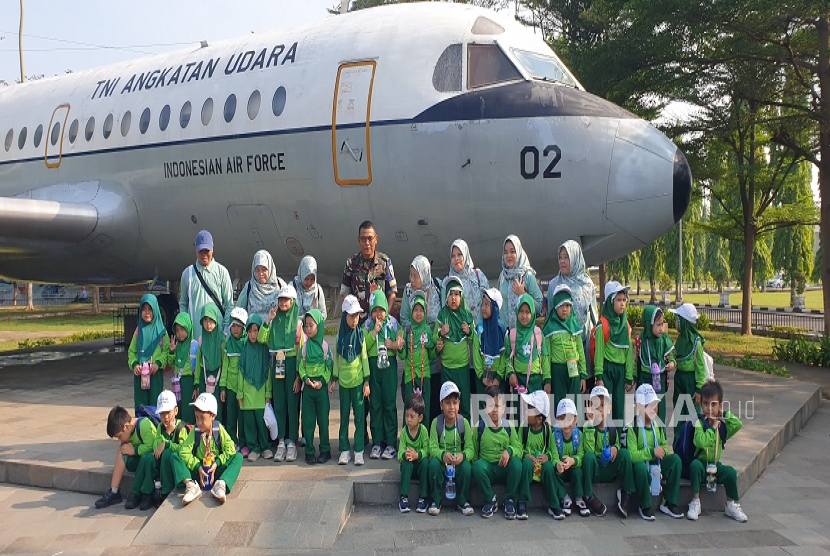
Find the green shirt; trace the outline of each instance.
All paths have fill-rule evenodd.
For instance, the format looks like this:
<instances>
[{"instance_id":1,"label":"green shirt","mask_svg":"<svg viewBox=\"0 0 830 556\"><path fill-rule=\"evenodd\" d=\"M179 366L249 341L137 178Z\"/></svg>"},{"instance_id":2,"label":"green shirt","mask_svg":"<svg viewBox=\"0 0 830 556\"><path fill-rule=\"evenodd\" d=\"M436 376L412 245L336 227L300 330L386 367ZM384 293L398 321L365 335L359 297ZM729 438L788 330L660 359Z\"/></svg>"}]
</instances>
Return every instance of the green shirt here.
<instances>
[{"instance_id":1,"label":"green shirt","mask_svg":"<svg viewBox=\"0 0 830 556\"><path fill-rule=\"evenodd\" d=\"M194 376L194 369L191 365L191 361L189 353L183 368L176 368L176 353L174 349L173 353L169 351L169 340L168 343L167 360L166 365L170 367L174 372L178 372L182 376ZM191 339L191 343L197 341ZM198 354L198 347L197 352Z\"/></svg>"},{"instance_id":2,"label":"green shirt","mask_svg":"<svg viewBox=\"0 0 830 556\"><path fill-rule=\"evenodd\" d=\"M612 434L613 427L608 425L603 429L596 427L586 425L582 430L581 442L584 446L584 451L587 453L593 452L595 456L599 457L606 446L606 440L608 443L609 447L615 447L619 450L621 441L620 437L622 432L618 429ZM606 429L608 432L607 441L605 433ZM614 437L612 444L612 436Z\"/></svg>"},{"instance_id":3,"label":"green shirt","mask_svg":"<svg viewBox=\"0 0 830 556\"><path fill-rule=\"evenodd\" d=\"M408 427L404 426L400 433L398 452L398 458L399 462L403 462L405 458L405 453L408 448L413 448L418 454L418 461L429 458L429 434L425 426L421 423L418 427L417 435L413 439L410 435Z\"/></svg>"},{"instance_id":4,"label":"green shirt","mask_svg":"<svg viewBox=\"0 0 830 556\"><path fill-rule=\"evenodd\" d=\"M726 427L727 435L723 442L721 443L719 431L714 428L704 429L702 420L698 419L695 425L695 431L693 439L695 445L698 450L697 458L706 463L718 463L722 455L725 441L729 439L742 428L742 423L739 418L729 411L724 412L724 420Z\"/></svg>"},{"instance_id":5,"label":"green shirt","mask_svg":"<svg viewBox=\"0 0 830 556\"><path fill-rule=\"evenodd\" d=\"M541 348L536 345L535 334L531 336L530 342L532 346L530 375L542 375L543 384L548 384L551 382L550 365L545 366L541 363L548 357L547 344L543 337ZM517 360L512 356L509 365L512 373L526 377L528 373L528 365ZM512 346L508 333L506 337L508 351L512 354ZM522 350L523 346L516 345L516 350Z\"/></svg>"},{"instance_id":6,"label":"green shirt","mask_svg":"<svg viewBox=\"0 0 830 556\"><path fill-rule=\"evenodd\" d=\"M400 338L404 336L404 330L392 316L387 316L387 322L381 328L376 337L374 334L374 329L365 331L364 336L364 343L365 343L368 357L377 357L378 353L377 348L378 344L378 340L385 344L385 340L389 339L395 342ZM388 349L388 356L392 357L397 355L397 348ZM394 331L397 327L397 333Z\"/></svg>"},{"instance_id":7,"label":"green shirt","mask_svg":"<svg viewBox=\"0 0 830 556\"><path fill-rule=\"evenodd\" d=\"M477 430L471 430L469 423L466 418L462 417L464 428L463 447L462 444L462 438L457 429L457 424L451 427L445 426L443 433L439 438L437 430L437 424L438 418L434 419L430 427L429 445L430 457L439 459L443 463L443 458L446 453L459 454L463 454L465 461L472 462L475 458L476 451L475 444L471 438L477 434Z\"/></svg>"},{"instance_id":8,"label":"green shirt","mask_svg":"<svg viewBox=\"0 0 830 556\"><path fill-rule=\"evenodd\" d=\"M604 370L604 364L605 360L616 364L625 365L626 369L626 377L633 373L633 356L631 347L633 344L629 333L629 347L625 348L620 348L610 344L606 345L604 340L604 336L601 325L596 328L595 335L595 355L594 364L596 377L602 377Z\"/></svg>"},{"instance_id":9,"label":"green shirt","mask_svg":"<svg viewBox=\"0 0 830 556\"><path fill-rule=\"evenodd\" d=\"M559 462L558 451L556 447L554 432L551 426L546 423L537 431L532 429L523 427L519 429L519 433L520 439L524 437L524 431L527 430L527 440L523 448L523 454L526 456L537 456L541 454L546 454L548 458L554 465ZM545 438L547 435L547 449L545 446Z\"/></svg>"},{"instance_id":10,"label":"green shirt","mask_svg":"<svg viewBox=\"0 0 830 556\"><path fill-rule=\"evenodd\" d=\"M171 450L173 452L178 453L182 444L186 439L189 433L188 427L183 424L175 438L170 435L176 432L176 428L182 422L178 419L175 419L172 433L168 434L162 422L159 424L157 430L158 434L154 451L160 444L165 444L166 448Z\"/></svg>"},{"instance_id":11,"label":"green shirt","mask_svg":"<svg viewBox=\"0 0 830 556\"><path fill-rule=\"evenodd\" d=\"M240 378L240 370L239 366L240 360L240 355L229 355L223 346L223 359L222 368L223 370L220 377L219 386L221 390L226 388L236 392Z\"/></svg>"},{"instance_id":12,"label":"green shirt","mask_svg":"<svg viewBox=\"0 0 830 556\"><path fill-rule=\"evenodd\" d=\"M422 351L422 338L413 338L414 346L411 350L409 332L404 330L404 347L401 354L404 363L403 372L403 382L413 381L412 375L414 371L415 378L418 382L422 377L422 366L423 368L423 378L431 378L430 361L437 358L434 339L432 330L426 331L426 342L423 346ZM410 348L412 353L410 358ZM413 358L414 360L414 370L413 367Z\"/></svg>"},{"instance_id":13,"label":"green shirt","mask_svg":"<svg viewBox=\"0 0 830 556\"><path fill-rule=\"evenodd\" d=\"M182 460L188 469L192 471L196 470L202 463L205 453L204 437L207 436L211 451L216 457L217 466L225 466L236 453L235 445L224 427L220 423L219 428L219 433L222 451L220 451L213 437L212 429L206 434L202 434L203 439L195 449L194 455L194 447L196 440L196 433L198 429L194 427L189 433L180 448L179 454Z\"/></svg>"},{"instance_id":14,"label":"green shirt","mask_svg":"<svg viewBox=\"0 0 830 556\"><path fill-rule=\"evenodd\" d=\"M573 434L572 432L571 438L567 439L563 438L562 454L559 457L559 451L555 444L555 436L554 439L554 449L558 457L555 462L561 461L566 456L572 457L575 461L573 468L577 468L581 467L585 451L585 446L584 437L581 437L578 448L574 449Z\"/></svg>"},{"instance_id":15,"label":"green shirt","mask_svg":"<svg viewBox=\"0 0 830 556\"><path fill-rule=\"evenodd\" d=\"M169 339L166 334L162 334L160 341L153 353L148 363L154 363L160 368L158 372L162 372L167 365L169 349ZM139 360L138 352L137 331L133 336L129 346L128 355L128 365L131 372L137 364L142 364L145 362Z\"/></svg>"},{"instance_id":16,"label":"green shirt","mask_svg":"<svg viewBox=\"0 0 830 556\"><path fill-rule=\"evenodd\" d=\"M243 374L240 369L237 376L236 386L235 390L237 399L241 404L240 409L244 410L265 409L266 401L272 399L272 381L270 376L266 376L271 372L267 365L267 359L265 359L266 368L262 371L266 374L265 383L258 389L245 379Z\"/></svg>"},{"instance_id":17,"label":"green shirt","mask_svg":"<svg viewBox=\"0 0 830 556\"><path fill-rule=\"evenodd\" d=\"M631 456L632 463L657 461L654 455L655 443L655 434L657 438L656 444L662 447L666 450L666 454L670 454L665 428L660 426L654 425L654 434L651 426L641 426L636 423L628 426L626 430L627 448Z\"/></svg>"},{"instance_id":18,"label":"green shirt","mask_svg":"<svg viewBox=\"0 0 830 556\"><path fill-rule=\"evenodd\" d=\"M309 378L322 381L325 386L331 379L333 365L331 348L326 354L324 348L325 359L324 363L314 364L308 364L302 354L302 348L305 341L305 335L303 335L298 350L299 355L298 371L301 381L305 382ZM325 343L326 347L329 344Z\"/></svg>"},{"instance_id":19,"label":"green shirt","mask_svg":"<svg viewBox=\"0 0 830 556\"><path fill-rule=\"evenodd\" d=\"M442 366L451 369L468 368L470 360L470 346L471 338L468 334L461 342L455 343L446 338L443 338L443 348L439 353L441 360ZM436 323L433 338L436 345L441 338L440 329L440 325Z\"/></svg>"},{"instance_id":20,"label":"green shirt","mask_svg":"<svg viewBox=\"0 0 830 556\"><path fill-rule=\"evenodd\" d=\"M333 378L340 383L340 388L354 388L360 386L365 382L368 382L370 374L366 349L366 343L364 340L362 348L361 355L350 362L345 360L336 350L334 354L333 373ZM338 342L336 338L334 345L337 346Z\"/></svg>"},{"instance_id":21,"label":"green shirt","mask_svg":"<svg viewBox=\"0 0 830 556\"><path fill-rule=\"evenodd\" d=\"M512 364L510 356L510 350L509 331L505 336L504 350L498 355L494 357L492 365L495 377L502 383L512 372ZM473 335L473 362L476 375L480 381L483 377L485 366L485 358L481 351L481 334L477 333Z\"/></svg>"},{"instance_id":22,"label":"green shirt","mask_svg":"<svg viewBox=\"0 0 830 556\"><path fill-rule=\"evenodd\" d=\"M706 381L706 368L704 358L704 350L700 347L700 343L697 343L693 354L683 359L678 358L676 362L678 372L694 372L697 391L698 393Z\"/></svg>"},{"instance_id":23,"label":"green shirt","mask_svg":"<svg viewBox=\"0 0 830 556\"><path fill-rule=\"evenodd\" d=\"M475 440L476 457L490 463L497 463L505 450L513 457L521 458L523 455L523 451L517 429L511 427L507 428L503 424L497 428L492 428L489 426L485 426L479 442L478 435L478 427L473 432Z\"/></svg>"},{"instance_id":24,"label":"green shirt","mask_svg":"<svg viewBox=\"0 0 830 556\"><path fill-rule=\"evenodd\" d=\"M562 365L566 365L567 361L566 352L572 350L576 354L579 374L582 379L587 379L587 370L584 346L581 334L576 335L572 335L568 333L554 333L544 338L543 360L542 363L547 370L548 377L551 373L551 368L553 364Z\"/></svg>"},{"instance_id":25,"label":"green shirt","mask_svg":"<svg viewBox=\"0 0 830 556\"><path fill-rule=\"evenodd\" d=\"M286 358L291 357L296 357L297 353L297 343L295 342L288 345L278 345L277 335L272 336L270 335L271 327L269 323L263 323L258 332L257 341L262 344L266 344L270 352L286 350Z\"/></svg>"},{"instance_id":26,"label":"green shirt","mask_svg":"<svg viewBox=\"0 0 830 556\"><path fill-rule=\"evenodd\" d=\"M134 428L129 440L131 444L135 447L136 455L142 456L153 451L156 445L158 434L157 429L151 419L145 417L136 419Z\"/></svg>"}]
</instances>

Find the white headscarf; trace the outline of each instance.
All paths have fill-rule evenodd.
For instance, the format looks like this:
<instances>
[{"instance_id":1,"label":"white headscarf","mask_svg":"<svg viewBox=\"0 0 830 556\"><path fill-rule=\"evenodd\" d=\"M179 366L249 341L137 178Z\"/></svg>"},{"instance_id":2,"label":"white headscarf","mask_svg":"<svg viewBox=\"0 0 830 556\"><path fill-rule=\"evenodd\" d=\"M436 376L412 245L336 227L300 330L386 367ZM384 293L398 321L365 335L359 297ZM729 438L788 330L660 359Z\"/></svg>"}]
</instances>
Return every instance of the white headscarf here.
<instances>
[{"instance_id":1,"label":"white headscarf","mask_svg":"<svg viewBox=\"0 0 830 556\"><path fill-rule=\"evenodd\" d=\"M249 285L247 299L247 310L249 314L257 314L264 318L267 316L271 308L276 306L278 298L278 292L285 284L277 275L276 267L272 257L268 251L264 250L260 250L255 253L251 268L251 278ZM256 280L255 270L257 266L262 266L268 269L268 278L265 284L261 284Z\"/></svg>"},{"instance_id":2,"label":"white headscarf","mask_svg":"<svg viewBox=\"0 0 830 556\"><path fill-rule=\"evenodd\" d=\"M567 285L571 289L574 311L576 316L583 328L583 337L588 338L592 324L589 317L592 306L596 312L596 287L587 272L581 247L576 241L568 240L559 247L557 254L563 247L567 252L570 260L571 270L569 276L564 276L560 273L550 281L548 295L548 311L552 310L553 293L556 287L561 284Z\"/></svg>"},{"instance_id":3,"label":"white headscarf","mask_svg":"<svg viewBox=\"0 0 830 556\"><path fill-rule=\"evenodd\" d=\"M507 242L511 242L515 249L517 260L514 267L509 268L505 262L504 253L502 257L502 270L499 279L499 289L502 293L507 292L507 305L504 311L500 313L507 327L511 329L516 327L517 306L520 297L515 294L512 285L513 281L519 278L523 278L529 273L536 275L535 271L531 266L528 257L522 248L521 243L518 237L514 235L510 235L503 241L503 253Z\"/></svg>"},{"instance_id":4,"label":"white headscarf","mask_svg":"<svg viewBox=\"0 0 830 556\"><path fill-rule=\"evenodd\" d=\"M484 273L474 267L467 243L461 239L457 239L452 243L451 250L452 257L452 248L458 248L461 252L464 259L464 266L461 272L456 272L450 261L450 265L449 276L453 276L457 277L461 280L463 287L463 293L467 306L472 313L476 323L481 322L481 309L482 297L481 288L485 289L489 288L489 283Z\"/></svg>"},{"instance_id":5,"label":"white headscarf","mask_svg":"<svg viewBox=\"0 0 830 556\"><path fill-rule=\"evenodd\" d=\"M410 266L416 270L422 282L421 291L426 297L427 312L426 317L426 323L431 324L436 321L441 305L441 291L436 287L431 275L431 266L429 260L424 256L420 255L415 257ZM410 282L406 286L404 294L408 302L408 307L410 312L414 301L415 291ZM405 324L409 324L409 322L404 322L404 319L410 322L411 314L409 315L402 315L401 321Z\"/></svg>"},{"instance_id":6,"label":"white headscarf","mask_svg":"<svg viewBox=\"0 0 830 556\"><path fill-rule=\"evenodd\" d=\"M297 275L294 280L295 284L295 288L298 294L299 314L304 315L313 308L316 300L319 307L318 295L319 291L317 280L317 264L316 259L312 256L306 256L301 259L299 266ZM303 282L312 273L315 277L315 282L311 289L308 290L304 289Z\"/></svg>"}]
</instances>

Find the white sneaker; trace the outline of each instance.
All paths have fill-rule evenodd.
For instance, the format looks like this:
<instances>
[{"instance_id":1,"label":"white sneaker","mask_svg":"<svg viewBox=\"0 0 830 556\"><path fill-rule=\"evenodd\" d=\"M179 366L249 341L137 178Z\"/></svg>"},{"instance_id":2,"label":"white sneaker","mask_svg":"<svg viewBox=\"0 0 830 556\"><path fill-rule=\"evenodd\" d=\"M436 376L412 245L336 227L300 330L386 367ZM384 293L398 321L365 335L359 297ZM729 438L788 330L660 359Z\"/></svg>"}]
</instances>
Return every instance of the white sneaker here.
<instances>
[{"instance_id":1,"label":"white sneaker","mask_svg":"<svg viewBox=\"0 0 830 556\"><path fill-rule=\"evenodd\" d=\"M338 460L338 465L344 465L348 464L351 459L351 454L349 450L346 450L341 452Z\"/></svg>"},{"instance_id":2,"label":"white sneaker","mask_svg":"<svg viewBox=\"0 0 830 556\"><path fill-rule=\"evenodd\" d=\"M250 452L247 458L249 462L254 462L258 460L260 456L260 454L254 451Z\"/></svg>"},{"instance_id":3,"label":"white sneaker","mask_svg":"<svg viewBox=\"0 0 830 556\"><path fill-rule=\"evenodd\" d=\"M286 452L286 446L284 442L280 442L277 447L276 452L274 456L274 461L281 462L285 460Z\"/></svg>"},{"instance_id":4,"label":"white sneaker","mask_svg":"<svg viewBox=\"0 0 830 556\"><path fill-rule=\"evenodd\" d=\"M186 489L185 494L182 501L183 507L198 499L202 495L202 491L196 482L192 480L188 480L186 483Z\"/></svg>"},{"instance_id":5,"label":"white sneaker","mask_svg":"<svg viewBox=\"0 0 830 556\"><path fill-rule=\"evenodd\" d=\"M746 515L743 511L739 503L731 500L728 500L725 507L725 515L732 518L741 523L745 523L748 519Z\"/></svg>"},{"instance_id":6,"label":"white sneaker","mask_svg":"<svg viewBox=\"0 0 830 556\"><path fill-rule=\"evenodd\" d=\"M360 466L364 465L364 456L363 452L356 452L355 455L354 459L354 463L356 466Z\"/></svg>"},{"instance_id":7,"label":"white sneaker","mask_svg":"<svg viewBox=\"0 0 830 556\"><path fill-rule=\"evenodd\" d=\"M221 503L224 504L226 500L226 495L227 487L225 481L221 480L216 481L216 482L211 490L212 495Z\"/></svg>"},{"instance_id":8,"label":"white sneaker","mask_svg":"<svg viewBox=\"0 0 830 556\"><path fill-rule=\"evenodd\" d=\"M693 499L689 504L689 508L687 512L686 517L690 520L697 521L701 512L701 505L699 499Z\"/></svg>"},{"instance_id":9,"label":"white sneaker","mask_svg":"<svg viewBox=\"0 0 830 556\"><path fill-rule=\"evenodd\" d=\"M263 449L261 456L265 459L271 459L274 455L274 453L269 449L265 449L264 451Z\"/></svg>"},{"instance_id":10,"label":"white sneaker","mask_svg":"<svg viewBox=\"0 0 830 556\"><path fill-rule=\"evenodd\" d=\"M383 452L381 456L381 459L388 460L395 458L397 456L397 452L395 448L392 446L387 446Z\"/></svg>"},{"instance_id":11,"label":"white sneaker","mask_svg":"<svg viewBox=\"0 0 830 556\"><path fill-rule=\"evenodd\" d=\"M287 451L285 461L290 462L294 462L297 457L297 448L295 442L289 442L287 445Z\"/></svg>"}]
</instances>

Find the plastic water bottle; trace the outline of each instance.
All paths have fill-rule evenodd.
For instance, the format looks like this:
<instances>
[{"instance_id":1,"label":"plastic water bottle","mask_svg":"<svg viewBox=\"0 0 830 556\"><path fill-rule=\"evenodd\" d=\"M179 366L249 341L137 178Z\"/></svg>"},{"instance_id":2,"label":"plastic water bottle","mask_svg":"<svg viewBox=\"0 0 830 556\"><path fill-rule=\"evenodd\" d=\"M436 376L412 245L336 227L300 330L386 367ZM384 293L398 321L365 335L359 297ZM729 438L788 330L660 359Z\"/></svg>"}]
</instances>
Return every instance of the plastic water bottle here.
<instances>
[{"instance_id":1,"label":"plastic water bottle","mask_svg":"<svg viewBox=\"0 0 830 556\"><path fill-rule=\"evenodd\" d=\"M658 496L661 491L661 486L660 482L661 476L661 468L659 464L649 464L650 485L651 495L654 496Z\"/></svg>"},{"instance_id":2,"label":"plastic water bottle","mask_svg":"<svg viewBox=\"0 0 830 556\"><path fill-rule=\"evenodd\" d=\"M146 390L150 390L150 368L148 362L144 362L141 367L141 389Z\"/></svg>"},{"instance_id":3,"label":"plastic water bottle","mask_svg":"<svg viewBox=\"0 0 830 556\"><path fill-rule=\"evenodd\" d=\"M209 375L206 380L206 392L212 395L215 391L216 385L216 377L213 375Z\"/></svg>"},{"instance_id":4,"label":"plastic water bottle","mask_svg":"<svg viewBox=\"0 0 830 556\"><path fill-rule=\"evenodd\" d=\"M707 464L706 473L707 471L706 480L706 485L707 491L713 493L717 491L717 465L713 463Z\"/></svg>"},{"instance_id":5,"label":"plastic water bottle","mask_svg":"<svg viewBox=\"0 0 830 556\"><path fill-rule=\"evenodd\" d=\"M575 378L579 376L577 353L573 348L566 348L565 354L566 360L566 365L568 373L569 378Z\"/></svg>"},{"instance_id":6,"label":"plastic water bottle","mask_svg":"<svg viewBox=\"0 0 830 556\"><path fill-rule=\"evenodd\" d=\"M212 454L209 453L204 456L202 464L202 470L205 472L206 476L203 487L203 490L210 490L213 485L214 473L210 470L213 464L214 458Z\"/></svg>"},{"instance_id":7,"label":"plastic water bottle","mask_svg":"<svg viewBox=\"0 0 830 556\"><path fill-rule=\"evenodd\" d=\"M177 402L181 402L181 386L180 382L181 378L179 374L174 374L171 380L171 389L176 397Z\"/></svg>"},{"instance_id":8,"label":"plastic water bottle","mask_svg":"<svg viewBox=\"0 0 830 556\"><path fill-rule=\"evenodd\" d=\"M197 340L192 340L190 348L190 359L191 371L195 373L197 356L199 345Z\"/></svg>"},{"instance_id":9,"label":"plastic water bottle","mask_svg":"<svg viewBox=\"0 0 830 556\"><path fill-rule=\"evenodd\" d=\"M490 383L494 378L494 372L493 368L494 358L488 355L484 355L484 374L483 378L486 383Z\"/></svg>"},{"instance_id":10,"label":"plastic water bottle","mask_svg":"<svg viewBox=\"0 0 830 556\"><path fill-rule=\"evenodd\" d=\"M541 463L537 463L533 465L533 476L532 478L534 482L541 482L542 465ZM540 452L536 451L534 457L538 458L540 456Z\"/></svg>"},{"instance_id":11,"label":"plastic water bottle","mask_svg":"<svg viewBox=\"0 0 830 556\"><path fill-rule=\"evenodd\" d=\"M161 482L158 480L154 480L154 486L153 499L156 505L160 505L163 499Z\"/></svg>"},{"instance_id":12,"label":"plastic water bottle","mask_svg":"<svg viewBox=\"0 0 830 556\"><path fill-rule=\"evenodd\" d=\"M661 392L661 371L660 367L658 363L652 363L651 365L652 385L654 389L655 393Z\"/></svg>"},{"instance_id":13,"label":"plastic water bottle","mask_svg":"<svg viewBox=\"0 0 830 556\"><path fill-rule=\"evenodd\" d=\"M448 500L454 500L456 497L455 472L454 465L446 465L446 474L445 497Z\"/></svg>"}]
</instances>

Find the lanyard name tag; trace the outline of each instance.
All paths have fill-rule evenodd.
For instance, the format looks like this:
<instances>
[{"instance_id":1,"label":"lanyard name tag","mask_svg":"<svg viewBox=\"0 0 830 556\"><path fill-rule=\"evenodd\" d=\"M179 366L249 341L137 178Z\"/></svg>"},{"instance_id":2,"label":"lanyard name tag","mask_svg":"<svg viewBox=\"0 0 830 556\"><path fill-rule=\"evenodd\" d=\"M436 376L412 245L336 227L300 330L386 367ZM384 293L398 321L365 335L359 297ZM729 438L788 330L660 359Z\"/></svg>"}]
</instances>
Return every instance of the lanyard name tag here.
<instances>
[{"instance_id":1,"label":"lanyard name tag","mask_svg":"<svg viewBox=\"0 0 830 556\"><path fill-rule=\"evenodd\" d=\"M579 376L577 355L575 350L571 348L566 350L566 364L569 378L575 378Z\"/></svg>"},{"instance_id":2,"label":"lanyard name tag","mask_svg":"<svg viewBox=\"0 0 830 556\"><path fill-rule=\"evenodd\" d=\"M377 347L378 354L377 361L377 365L379 369L384 369L389 368L390 364L389 360L387 346L380 344Z\"/></svg>"},{"instance_id":3,"label":"lanyard name tag","mask_svg":"<svg viewBox=\"0 0 830 556\"><path fill-rule=\"evenodd\" d=\"M272 355L274 355L275 365L274 377L277 379L284 379L286 374L285 363L286 358L285 351L277 351Z\"/></svg>"},{"instance_id":4,"label":"lanyard name tag","mask_svg":"<svg viewBox=\"0 0 830 556\"><path fill-rule=\"evenodd\" d=\"M494 359L492 356L486 355L484 358L484 378L487 380L492 381L494 377L494 371L493 367Z\"/></svg>"}]
</instances>

